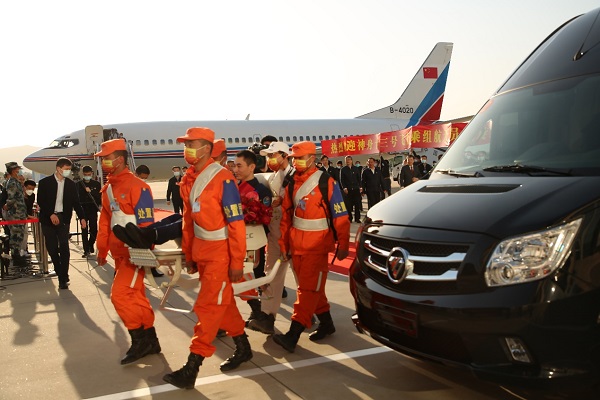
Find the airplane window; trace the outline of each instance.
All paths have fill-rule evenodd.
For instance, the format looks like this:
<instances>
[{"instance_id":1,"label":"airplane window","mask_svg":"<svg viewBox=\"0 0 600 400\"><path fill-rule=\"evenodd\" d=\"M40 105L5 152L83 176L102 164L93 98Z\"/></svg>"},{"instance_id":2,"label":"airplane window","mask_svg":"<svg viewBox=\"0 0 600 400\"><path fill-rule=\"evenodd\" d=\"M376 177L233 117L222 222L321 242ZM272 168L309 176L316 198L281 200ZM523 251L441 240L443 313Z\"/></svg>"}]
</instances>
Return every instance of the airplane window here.
<instances>
[{"instance_id":1,"label":"airplane window","mask_svg":"<svg viewBox=\"0 0 600 400\"><path fill-rule=\"evenodd\" d=\"M147 146L149 145L149 141L148 140L144 140L144 145Z\"/></svg>"},{"instance_id":2,"label":"airplane window","mask_svg":"<svg viewBox=\"0 0 600 400\"><path fill-rule=\"evenodd\" d=\"M279 137L278 139L279 141L283 141L283 137Z\"/></svg>"},{"instance_id":3,"label":"airplane window","mask_svg":"<svg viewBox=\"0 0 600 400\"><path fill-rule=\"evenodd\" d=\"M152 140L152 144L155 145L157 145L157 140Z\"/></svg>"},{"instance_id":4,"label":"airplane window","mask_svg":"<svg viewBox=\"0 0 600 400\"><path fill-rule=\"evenodd\" d=\"M58 139L58 140L51 141L53 142L46 148L69 148L80 143L78 139Z\"/></svg>"},{"instance_id":5,"label":"airplane window","mask_svg":"<svg viewBox=\"0 0 600 400\"><path fill-rule=\"evenodd\" d=\"M323 141L323 137L321 134L319 137L320 142L322 139Z\"/></svg>"},{"instance_id":6,"label":"airplane window","mask_svg":"<svg viewBox=\"0 0 600 400\"><path fill-rule=\"evenodd\" d=\"M141 140L136 140L136 146L140 146L141 144Z\"/></svg>"},{"instance_id":7,"label":"airplane window","mask_svg":"<svg viewBox=\"0 0 600 400\"><path fill-rule=\"evenodd\" d=\"M242 138L242 143L246 143L246 138L244 138L246 137Z\"/></svg>"},{"instance_id":8,"label":"airplane window","mask_svg":"<svg viewBox=\"0 0 600 400\"><path fill-rule=\"evenodd\" d=\"M303 142L304 138L302 135L299 137L301 142L302 140Z\"/></svg>"},{"instance_id":9,"label":"airplane window","mask_svg":"<svg viewBox=\"0 0 600 400\"><path fill-rule=\"evenodd\" d=\"M329 136L327 135L325 135L325 139L328 140L329 140Z\"/></svg>"},{"instance_id":10,"label":"airplane window","mask_svg":"<svg viewBox=\"0 0 600 400\"><path fill-rule=\"evenodd\" d=\"M316 140L316 136L311 137L314 139L312 140L316 142L317 138Z\"/></svg>"},{"instance_id":11,"label":"airplane window","mask_svg":"<svg viewBox=\"0 0 600 400\"><path fill-rule=\"evenodd\" d=\"M228 143L232 143L232 141L233 143L232 138L228 138L227 142L228 140Z\"/></svg>"},{"instance_id":12,"label":"airplane window","mask_svg":"<svg viewBox=\"0 0 600 400\"><path fill-rule=\"evenodd\" d=\"M173 144L173 140L172 139L168 139L168 144L171 145Z\"/></svg>"},{"instance_id":13,"label":"airplane window","mask_svg":"<svg viewBox=\"0 0 600 400\"><path fill-rule=\"evenodd\" d=\"M239 143L240 139L239 141L239 138L236 137L235 139L235 143Z\"/></svg>"},{"instance_id":14,"label":"airplane window","mask_svg":"<svg viewBox=\"0 0 600 400\"><path fill-rule=\"evenodd\" d=\"M286 136L286 142L290 142L290 137L288 136Z\"/></svg>"},{"instance_id":15,"label":"airplane window","mask_svg":"<svg viewBox=\"0 0 600 400\"><path fill-rule=\"evenodd\" d=\"M161 139L160 142L161 145L165 145L165 143L166 143L164 139Z\"/></svg>"}]
</instances>

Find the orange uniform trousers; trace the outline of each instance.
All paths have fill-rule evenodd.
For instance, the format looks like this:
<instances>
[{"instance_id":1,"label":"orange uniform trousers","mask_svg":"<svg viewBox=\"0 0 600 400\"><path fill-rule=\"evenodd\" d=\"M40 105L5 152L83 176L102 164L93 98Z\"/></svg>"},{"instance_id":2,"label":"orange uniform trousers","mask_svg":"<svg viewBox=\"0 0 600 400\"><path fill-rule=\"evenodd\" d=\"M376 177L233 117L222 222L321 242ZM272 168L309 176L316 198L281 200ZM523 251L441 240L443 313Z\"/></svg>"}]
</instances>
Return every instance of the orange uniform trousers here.
<instances>
[{"instance_id":1,"label":"orange uniform trousers","mask_svg":"<svg viewBox=\"0 0 600 400\"><path fill-rule=\"evenodd\" d=\"M198 321L194 328L194 333L190 347L191 352L208 358L213 355L216 349L212 344L219 328L224 329L229 336L238 336L244 334L245 323L237 307L233 292L233 288L229 278L227 250L227 241L222 241L222 248L215 252L211 251L210 254L221 254L210 261L205 259L197 263L201 286L200 291L194 306L194 311L197 317Z\"/></svg>"},{"instance_id":2,"label":"orange uniform trousers","mask_svg":"<svg viewBox=\"0 0 600 400\"><path fill-rule=\"evenodd\" d=\"M298 282L297 295L297 299L294 305L294 311L291 319L300 323L306 328L312 327L312 315L319 314L329 311L330 307L325 292L325 287L328 271L328 253L307 253L309 254L292 255L292 262L294 271Z\"/></svg>"},{"instance_id":3,"label":"orange uniform trousers","mask_svg":"<svg viewBox=\"0 0 600 400\"><path fill-rule=\"evenodd\" d=\"M153 327L155 316L149 301L145 294L145 288L144 281L145 272L143 268L139 268L129 262L129 257L115 257L115 274L112 286L111 295L111 299L116 311L129 331L142 327L146 329Z\"/></svg>"}]
</instances>

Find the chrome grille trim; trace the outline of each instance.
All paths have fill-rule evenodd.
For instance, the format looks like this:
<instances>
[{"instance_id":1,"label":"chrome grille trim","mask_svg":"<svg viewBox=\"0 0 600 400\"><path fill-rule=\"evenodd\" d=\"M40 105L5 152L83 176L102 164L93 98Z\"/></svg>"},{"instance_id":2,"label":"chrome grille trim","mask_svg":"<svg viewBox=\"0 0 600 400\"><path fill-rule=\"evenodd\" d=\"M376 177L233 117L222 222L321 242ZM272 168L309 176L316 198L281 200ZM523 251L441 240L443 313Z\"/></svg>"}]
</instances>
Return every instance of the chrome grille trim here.
<instances>
[{"instance_id":1,"label":"chrome grille trim","mask_svg":"<svg viewBox=\"0 0 600 400\"><path fill-rule=\"evenodd\" d=\"M457 268L465 257L467 253L453 253L444 257L416 256L410 255L408 261L413 263L417 262L430 263L457 263ZM405 280L422 281L453 281L457 279L458 273L458 269L451 269L440 275L420 275L413 272L406 276ZM372 244L371 240L367 239L364 242L364 247L367 251L386 258L389 256L390 252L380 248ZM387 269L375 263L372 259L371 255L368 255L364 261L365 265L379 273L387 276Z\"/></svg>"}]
</instances>

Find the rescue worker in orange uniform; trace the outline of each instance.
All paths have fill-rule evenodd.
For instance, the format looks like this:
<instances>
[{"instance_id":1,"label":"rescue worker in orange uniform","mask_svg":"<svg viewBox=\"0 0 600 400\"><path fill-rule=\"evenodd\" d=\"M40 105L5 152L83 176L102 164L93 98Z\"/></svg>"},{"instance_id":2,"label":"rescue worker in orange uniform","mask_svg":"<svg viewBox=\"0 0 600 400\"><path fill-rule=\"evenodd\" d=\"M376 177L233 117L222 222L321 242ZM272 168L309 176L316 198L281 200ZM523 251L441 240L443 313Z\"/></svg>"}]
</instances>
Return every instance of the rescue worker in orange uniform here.
<instances>
[{"instance_id":1,"label":"rescue worker in orange uniform","mask_svg":"<svg viewBox=\"0 0 600 400\"><path fill-rule=\"evenodd\" d=\"M109 250L115 262L115 275L111 290L111 300L116 310L129 332L133 343L120 364L130 364L147 355L159 353L161 350L154 326L154 312L145 293L144 276L146 271L130 263L128 251L123 242L113 234L112 227L116 225L125 226L128 222L145 227L154 221L154 205L150 187L130 171L126 163L128 156L125 140L121 139L112 139L101 144L101 151L94 155L102 158L102 170L108 174L108 180L102 189L102 203L97 240L97 263L101 266L106 264Z\"/></svg>"},{"instance_id":2,"label":"rescue worker in orange uniform","mask_svg":"<svg viewBox=\"0 0 600 400\"><path fill-rule=\"evenodd\" d=\"M215 139L213 143L213 147L212 151L211 156L215 162L225 167L227 163L227 151L225 141L224 139Z\"/></svg>"},{"instance_id":3,"label":"rescue worker in orange uniform","mask_svg":"<svg viewBox=\"0 0 600 400\"><path fill-rule=\"evenodd\" d=\"M350 231L350 223L338 183L330 176L327 180L327 193L329 206L327 208L319 187L319 179L323 172L316 168L316 145L311 142L306 141L296 143L292 146L290 156L294 157L293 164L296 171L293 177L293 196L284 196L282 206L283 213L280 225L282 235L279 241L282 260L286 261L291 256L293 268L298 282L297 295L289 331L285 334L275 334L272 339L289 352L294 352L297 343L302 332L312 326L311 315L316 314L320 323L316 330L309 335L309 340L318 341L335 332L329 304L325 292L325 286L328 270L328 253L335 250L334 232L329 226L331 220L337 234L338 248L336 253L339 260L345 259L348 255Z\"/></svg>"},{"instance_id":4,"label":"rescue worker in orange uniform","mask_svg":"<svg viewBox=\"0 0 600 400\"><path fill-rule=\"evenodd\" d=\"M185 254L188 273L198 272L201 285L194 308L198 321L195 326L187 362L182 368L163 377L165 381L181 388L190 389L194 387L200 366L205 357L213 356L215 348L212 344L220 327L232 337L236 347L235 353L220 365L221 371L228 371L236 368L243 362L249 361L253 355L244 329L245 323L236 305L233 292L232 283L241 280L243 272L243 264L246 253L246 235L240 197L235 178L229 170L214 162L211 156L215 132L207 128L195 127L187 130L186 135L178 138L177 142L183 142L185 146L184 154L186 162L191 165L181 182L180 189L184 204L182 235L182 250Z\"/></svg>"}]
</instances>

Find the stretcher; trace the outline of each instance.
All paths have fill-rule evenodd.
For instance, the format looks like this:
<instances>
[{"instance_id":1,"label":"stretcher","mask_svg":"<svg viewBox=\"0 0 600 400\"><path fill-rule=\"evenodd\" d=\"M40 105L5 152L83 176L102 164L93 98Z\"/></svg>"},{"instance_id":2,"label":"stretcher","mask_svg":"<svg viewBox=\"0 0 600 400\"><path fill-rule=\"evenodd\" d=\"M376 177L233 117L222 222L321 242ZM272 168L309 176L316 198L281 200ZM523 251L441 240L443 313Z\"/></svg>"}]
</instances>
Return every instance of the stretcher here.
<instances>
[{"instance_id":1,"label":"stretcher","mask_svg":"<svg viewBox=\"0 0 600 400\"><path fill-rule=\"evenodd\" d=\"M185 266L185 256L181 248L169 249L154 248L154 250L129 247L130 262L136 266L145 268L145 276L149 284L155 289L165 289L159 305L162 310L186 313L193 311L193 306L190 310L170 307L166 301L175 287L187 290L199 289L200 285L198 277L185 278L181 276ZM258 250L267 244L267 238L262 225L247 225L246 232L247 255L244 264L244 277L253 276L253 270L258 260ZM272 282L280 267L282 261L278 260L266 276L232 284L235 295L267 285ZM169 282L164 282L158 285L152 275L151 268L158 268L162 266L168 268Z\"/></svg>"}]
</instances>

